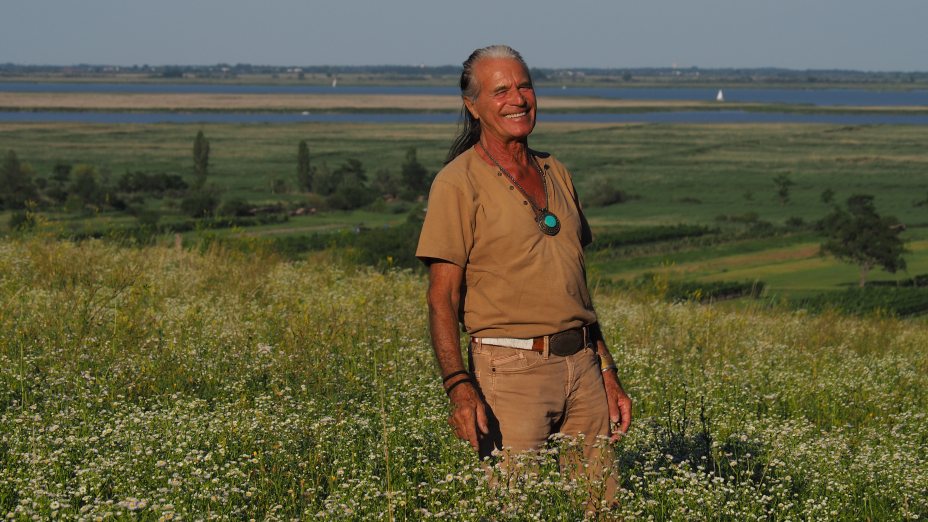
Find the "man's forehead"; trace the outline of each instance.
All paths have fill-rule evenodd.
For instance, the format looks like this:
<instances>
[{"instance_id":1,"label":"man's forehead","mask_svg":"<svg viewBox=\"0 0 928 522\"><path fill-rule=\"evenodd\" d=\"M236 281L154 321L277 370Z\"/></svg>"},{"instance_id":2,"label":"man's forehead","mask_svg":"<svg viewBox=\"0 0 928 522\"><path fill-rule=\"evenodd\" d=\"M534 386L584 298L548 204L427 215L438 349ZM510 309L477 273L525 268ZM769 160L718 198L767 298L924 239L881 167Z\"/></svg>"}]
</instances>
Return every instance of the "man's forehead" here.
<instances>
[{"instance_id":1,"label":"man's forehead","mask_svg":"<svg viewBox=\"0 0 928 522\"><path fill-rule=\"evenodd\" d=\"M530 80L530 76L526 68L519 61L512 59L494 59L492 62L488 59L482 67L478 65L477 69L482 81L493 86L506 86L510 84L512 80L513 73L515 73L517 81Z\"/></svg>"}]
</instances>

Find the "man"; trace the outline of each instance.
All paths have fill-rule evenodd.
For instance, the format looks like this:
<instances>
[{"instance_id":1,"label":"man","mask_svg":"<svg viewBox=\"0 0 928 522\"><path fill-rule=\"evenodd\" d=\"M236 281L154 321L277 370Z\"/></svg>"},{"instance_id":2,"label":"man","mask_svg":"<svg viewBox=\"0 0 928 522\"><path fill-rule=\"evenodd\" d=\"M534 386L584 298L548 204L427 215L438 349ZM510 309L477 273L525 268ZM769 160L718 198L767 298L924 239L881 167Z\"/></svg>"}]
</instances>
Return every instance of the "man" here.
<instances>
[{"instance_id":1,"label":"man","mask_svg":"<svg viewBox=\"0 0 928 522\"><path fill-rule=\"evenodd\" d=\"M483 458L504 447L516 452L540 448L552 434L585 435L584 454L596 477L609 483L607 495L615 493L610 457L594 446L597 436L610 436L613 441L626 432L631 420L631 401L623 389L599 327L586 284L583 248L591 239L590 229L581 211L569 172L553 156L529 149L527 140L535 125L536 99L528 68L518 53L507 46L493 46L475 50L464 64L461 80L463 129L451 148L445 168L437 175L430 192L427 212L416 255L429 266L430 282L428 297L432 343L454 411L449 420L457 437L468 441ZM465 369L459 345L459 319L470 336L470 373Z\"/></svg>"}]
</instances>

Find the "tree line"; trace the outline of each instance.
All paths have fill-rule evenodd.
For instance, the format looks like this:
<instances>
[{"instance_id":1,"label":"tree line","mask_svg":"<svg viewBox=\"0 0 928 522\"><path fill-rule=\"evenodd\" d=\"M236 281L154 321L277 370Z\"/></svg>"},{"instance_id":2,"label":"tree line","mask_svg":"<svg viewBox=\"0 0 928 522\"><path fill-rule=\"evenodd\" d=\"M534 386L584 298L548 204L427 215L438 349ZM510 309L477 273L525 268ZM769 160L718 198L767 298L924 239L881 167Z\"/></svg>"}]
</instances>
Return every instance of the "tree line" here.
<instances>
[{"instance_id":1,"label":"tree line","mask_svg":"<svg viewBox=\"0 0 928 522\"><path fill-rule=\"evenodd\" d=\"M50 172L40 174L12 150L7 151L0 168L0 211L13 211L9 224L13 229L31 225L37 212L49 210L88 214L110 211L130 213L144 223L155 223L161 215L145 201L152 199L166 199L184 215L194 218L253 215L260 211L280 212L286 210L281 205L260 207L240 198L224 197L224 190L215 182L210 167L211 145L205 134L200 130L192 141L191 171L187 174L126 170L121 176L113 176L109 170L89 164L72 164L62 161L55 163ZM371 177L360 160L349 158L333 169L325 163L316 166L312 160L308 143L302 139L296 147L294 176L291 183L281 179L275 180L271 191L277 193L289 192L292 185L320 210L351 210L370 206L380 201L414 202L425 197L434 175L419 162L415 146L408 149L398 171L380 169Z\"/></svg>"}]
</instances>

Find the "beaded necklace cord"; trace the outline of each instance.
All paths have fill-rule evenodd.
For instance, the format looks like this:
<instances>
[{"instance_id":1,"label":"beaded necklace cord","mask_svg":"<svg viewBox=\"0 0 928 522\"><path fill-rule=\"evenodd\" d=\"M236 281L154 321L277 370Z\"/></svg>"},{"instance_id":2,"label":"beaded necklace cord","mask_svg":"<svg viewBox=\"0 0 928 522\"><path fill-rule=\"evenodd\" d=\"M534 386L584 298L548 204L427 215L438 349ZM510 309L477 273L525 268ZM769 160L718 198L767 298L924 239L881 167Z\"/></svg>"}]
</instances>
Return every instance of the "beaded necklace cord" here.
<instances>
[{"instance_id":1,"label":"beaded necklace cord","mask_svg":"<svg viewBox=\"0 0 928 522\"><path fill-rule=\"evenodd\" d=\"M548 210L548 195L546 179L544 173L533 156L531 156L533 165L540 177L543 185L545 197L544 207L538 208L522 185L516 181L514 177L498 162L479 141L477 144L489 158L499 169L519 190L523 194L530 205L535 215L535 220L542 232L549 236L554 236L560 231L560 222L557 216Z\"/></svg>"}]
</instances>

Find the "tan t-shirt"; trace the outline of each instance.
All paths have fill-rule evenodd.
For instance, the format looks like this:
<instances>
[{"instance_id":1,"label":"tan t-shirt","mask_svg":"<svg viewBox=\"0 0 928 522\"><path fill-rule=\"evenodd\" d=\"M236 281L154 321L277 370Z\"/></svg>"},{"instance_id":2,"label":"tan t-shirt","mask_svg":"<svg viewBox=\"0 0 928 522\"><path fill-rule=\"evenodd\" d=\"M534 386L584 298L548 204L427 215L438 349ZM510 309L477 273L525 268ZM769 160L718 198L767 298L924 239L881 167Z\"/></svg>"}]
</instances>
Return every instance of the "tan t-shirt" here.
<instances>
[{"instance_id":1,"label":"tan t-shirt","mask_svg":"<svg viewBox=\"0 0 928 522\"><path fill-rule=\"evenodd\" d=\"M532 151L546 174L549 208L561 221L561 230L555 237L544 234L537 225L532 208L522 193L496 167L487 165L472 148L459 156L438 173L431 187L426 215L415 256L426 262L433 259L448 261L464 268L463 321L465 330L475 337L503 337L526 338L545 335L596 322L596 317L586 283L583 247L591 241L590 229L580 209L570 174L562 164L549 155Z\"/></svg>"}]
</instances>

